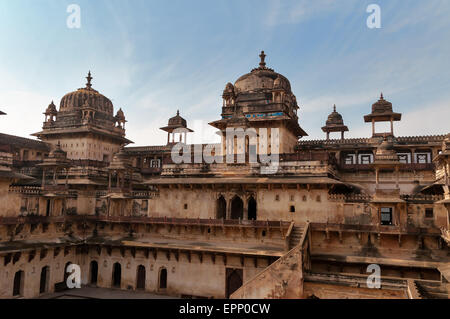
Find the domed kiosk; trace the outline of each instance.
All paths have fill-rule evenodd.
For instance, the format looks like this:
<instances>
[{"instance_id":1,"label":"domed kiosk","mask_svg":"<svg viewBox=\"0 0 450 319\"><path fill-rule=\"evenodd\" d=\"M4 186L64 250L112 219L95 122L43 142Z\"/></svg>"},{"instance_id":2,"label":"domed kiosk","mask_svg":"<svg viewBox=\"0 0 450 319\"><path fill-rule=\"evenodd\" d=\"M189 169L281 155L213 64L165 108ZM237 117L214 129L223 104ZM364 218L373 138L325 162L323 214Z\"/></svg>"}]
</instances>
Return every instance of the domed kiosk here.
<instances>
[{"instance_id":1,"label":"domed kiosk","mask_svg":"<svg viewBox=\"0 0 450 319\"><path fill-rule=\"evenodd\" d=\"M299 126L297 112L299 108L296 97L291 90L291 85L288 79L284 76L267 67L265 60L266 56L263 50L260 55L260 60L259 67L252 69L251 72L243 75L236 80L234 84L227 83L222 95L223 101L221 119L210 123L209 124L217 128L224 133L227 128L255 128L257 131L262 128L272 129L277 127L279 130L280 147L279 152L289 153L293 151L298 139L308 134Z\"/></svg>"},{"instance_id":2,"label":"domed kiosk","mask_svg":"<svg viewBox=\"0 0 450 319\"><path fill-rule=\"evenodd\" d=\"M61 149L67 152L67 159L104 161L109 162L113 154L117 152L121 145L132 143L131 141L125 138L125 116L121 108L114 117L114 108L111 100L92 88L92 77L90 71L86 77L87 82L85 87L80 88L75 91L68 93L62 97L58 110L53 102L48 106L45 112L45 119L42 132L34 133L33 135L44 141L55 145L60 142Z\"/></svg>"},{"instance_id":3,"label":"domed kiosk","mask_svg":"<svg viewBox=\"0 0 450 319\"><path fill-rule=\"evenodd\" d=\"M341 132L341 139L344 139L344 132L348 131L348 127L344 125L344 123L342 115L336 111L336 105L334 105L333 108L333 112L329 115L327 119L326 124L322 129L326 134L326 139L329 140L330 133L333 132Z\"/></svg>"}]
</instances>

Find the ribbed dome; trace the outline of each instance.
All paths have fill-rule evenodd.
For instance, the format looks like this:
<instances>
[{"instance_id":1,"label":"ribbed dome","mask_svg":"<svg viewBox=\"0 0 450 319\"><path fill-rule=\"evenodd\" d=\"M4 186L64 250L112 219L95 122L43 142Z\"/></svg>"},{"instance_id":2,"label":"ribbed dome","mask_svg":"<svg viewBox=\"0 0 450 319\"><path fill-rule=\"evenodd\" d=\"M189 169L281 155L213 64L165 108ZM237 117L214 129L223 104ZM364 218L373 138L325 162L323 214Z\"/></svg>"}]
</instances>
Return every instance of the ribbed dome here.
<instances>
[{"instance_id":1,"label":"ribbed dome","mask_svg":"<svg viewBox=\"0 0 450 319\"><path fill-rule=\"evenodd\" d=\"M168 126L174 126L187 128L187 124L186 120L179 115L179 111L178 110L176 116L173 117L169 119L168 124Z\"/></svg>"},{"instance_id":2,"label":"ribbed dome","mask_svg":"<svg viewBox=\"0 0 450 319\"><path fill-rule=\"evenodd\" d=\"M291 86L289 80L281 74L276 73L273 69L267 68L264 61L265 57L264 51L262 51L260 56L261 60L259 67L254 69L249 73L242 76L236 81L234 86L236 94L241 93L245 93L265 91L269 91L275 89L283 89L290 93L291 93Z\"/></svg>"},{"instance_id":3,"label":"ribbed dome","mask_svg":"<svg viewBox=\"0 0 450 319\"><path fill-rule=\"evenodd\" d=\"M253 70L249 73L242 76L236 81L234 86L236 93L258 92L259 91L271 90L275 88L280 88L284 89L288 92L291 92L291 88L290 83L288 79L282 75L277 73L272 70L268 69L258 69Z\"/></svg>"},{"instance_id":4,"label":"ribbed dome","mask_svg":"<svg viewBox=\"0 0 450 319\"><path fill-rule=\"evenodd\" d=\"M326 123L327 126L332 125L344 125L344 123L342 115L336 111L336 107L334 104L333 111L330 115L329 115L327 120Z\"/></svg>"},{"instance_id":5,"label":"ribbed dome","mask_svg":"<svg viewBox=\"0 0 450 319\"><path fill-rule=\"evenodd\" d=\"M382 92L380 98L376 103L375 102L372 106L372 113L391 113L393 112L392 103L384 99Z\"/></svg>"},{"instance_id":6,"label":"ribbed dome","mask_svg":"<svg viewBox=\"0 0 450 319\"><path fill-rule=\"evenodd\" d=\"M85 88L81 88L76 91L68 93L61 99L60 106L60 111L69 111L75 109L79 109L83 106L87 105L97 111L113 115L113 104L109 99L92 88L91 82L92 78L90 72L89 73L87 79L88 81Z\"/></svg>"}]
</instances>

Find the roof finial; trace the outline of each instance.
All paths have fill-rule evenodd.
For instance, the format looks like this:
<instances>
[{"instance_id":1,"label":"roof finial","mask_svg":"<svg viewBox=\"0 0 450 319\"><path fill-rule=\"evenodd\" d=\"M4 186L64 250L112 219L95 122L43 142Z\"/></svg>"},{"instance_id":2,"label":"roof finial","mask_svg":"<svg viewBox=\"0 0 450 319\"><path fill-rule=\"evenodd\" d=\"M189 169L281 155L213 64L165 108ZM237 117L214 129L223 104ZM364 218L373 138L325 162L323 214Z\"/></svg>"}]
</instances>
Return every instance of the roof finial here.
<instances>
[{"instance_id":1,"label":"roof finial","mask_svg":"<svg viewBox=\"0 0 450 319\"><path fill-rule=\"evenodd\" d=\"M380 100L383 100L384 99L383 94L381 91Z\"/></svg>"},{"instance_id":2,"label":"roof finial","mask_svg":"<svg viewBox=\"0 0 450 319\"><path fill-rule=\"evenodd\" d=\"M261 54L259 56L261 60L259 64L260 66L260 68L265 68L266 65L265 60L266 55L265 55L264 51L261 51Z\"/></svg>"},{"instance_id":3,"label":"roof finial","mask_svg":"<svg viewBox=\"0 0 450 319\"><path fill-rule=\"evenodd\" d=\"M336 105L334 104L333 108L333 112L336 112Z\"/></svg>"},{"instance_id":4,"label":"roof finial","mask_svg":"<svg viewBox=\"0 0 450 319\"><path fill-rule=\"evenodd\" d=\"M177 110L177 116L179 116L179 110Z\"/></svg>"},{"instance_id":5,"label":"roof finial","mask_svg":"<svg viewBox=\"0 0 450 319\"><path fill-rule=\"evenodd\" d=\"M86 78L88 82L86 83L86 87L89 88L93 87L92 86L91 82L92 78L90 70L89 69L88 76Z\"/></svg>"}]
</instances>

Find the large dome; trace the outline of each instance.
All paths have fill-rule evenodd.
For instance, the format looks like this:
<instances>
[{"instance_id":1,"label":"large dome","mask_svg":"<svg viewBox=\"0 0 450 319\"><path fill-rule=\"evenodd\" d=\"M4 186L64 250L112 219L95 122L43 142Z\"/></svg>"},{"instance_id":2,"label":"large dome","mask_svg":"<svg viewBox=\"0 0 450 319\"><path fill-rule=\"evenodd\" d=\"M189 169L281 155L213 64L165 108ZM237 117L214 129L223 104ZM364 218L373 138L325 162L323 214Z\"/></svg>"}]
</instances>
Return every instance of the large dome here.
<instances>
[{"instance_id":1,"label":"large dome","mask_svg":"<svg viewBox=\"0 0 450 319\"><path fill-rule=\"evenodd\" d=\"M113 104L109 99L92 88L91 82L92 78L90 72L89 73L87 79L88 81L85 87L69 93L67 94L61 99L59 111L70 111L76 109L80 109L82 106L87 105L97 111L113 115Z\"/></svg>"},{"instance_id":2,"label":"large dome","mask_svg":"<svg viewBox=\"0 0 450 319\"><path fill-rule=\"evenodd\" d=\"M289 80L281 74L274 72L274 70L266 67L264 50L262 51L260 56L261 60L259 67L254 69L249 73L242 76L236 81L234 86L236 94L243 93L259 92L263 91L267 91L275 89L283 89L288 92L291 93L291 88Z\"/></svg>"}]
</instances>

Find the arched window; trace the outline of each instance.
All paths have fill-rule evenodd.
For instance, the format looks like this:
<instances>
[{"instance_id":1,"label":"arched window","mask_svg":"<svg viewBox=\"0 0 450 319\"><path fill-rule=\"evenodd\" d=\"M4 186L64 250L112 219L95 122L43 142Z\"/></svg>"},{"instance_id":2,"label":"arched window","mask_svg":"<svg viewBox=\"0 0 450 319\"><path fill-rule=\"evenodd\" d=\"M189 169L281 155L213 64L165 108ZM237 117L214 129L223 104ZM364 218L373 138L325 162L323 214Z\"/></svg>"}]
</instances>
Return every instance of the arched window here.
<instances>
[{"instance_id":1,"label":"arched window","mask_svg":"<svg viewBox=\"0 0 450 319\"><path fill-rule=\"evenodd\" d=\"M13 292L13 296L21 296L23 295L24 279L24 272L21 270L20 270L16 272L14 277Z\"/></svg>"},{"instance_id":2,"label":"arched window","mask_svg":"<svg viewBox=\"0 0 450 319\"><path fill-rule=\"evenodd\" d=\"M216 206L216 218L219 219L225 219L226 217L226 201L224 197L222 196L221 196L217 199Z\"/></svg>"},{"instance_id":3,"label":"arched window","mask_svg":"<svg viewBox=\"0 0 450 319\"><path fill-rule=\"evenodd\" d=\"M251 197L248 202L248 219L251 220L256 220L257 218L257 205L256 200L252 197Z\"/></svg>"},{"instance_id":4,"label":"arched window","mask_svg":"<svg viewBox=\"0 0 450 319\"><path fill-rule=\"evenodd\" d=\"M113 283L113 287L120 288L121 284L121 266L118 262L113 265L113 272L112 277Z\"/></svg>"},{"instance_id":5,"label":"arched window","mask_svg":"<svg viewBox=\"0 0 450 319\"><path fill-rule=\"evenodd\" d=\"M237 196L236 196L232 199L231 206L231 219L243 219L243 202L241 198Z\"/></svg>"},{"instance_id":6,"label":"arched window","mask_svg":"<svg viewBox=\"0 0 450 319\"><path fill-rule=\"evenodd\" d=\"M50 277L49 270L49 266L46 266L41 269L40 284L40 291L38 292L42 293L40 294L48 292L49 282L49 275Z\"/></svg>"},{"instance_id":7,"label":"arched window","mask_svg":"<svg viewBox=\"0 0 450 319\"><path fill-rule=\"evenodd\" d=\"M167 287L167 269L163 268L160 270L159 281L159 288L162 289L166 289Z\"/></svg>"},{"instance_id":8,"label":"arched window","mask_svg":"<svg viewBox=\"0 0 450 319\"><path fill-rule=\"evenodd\" d=\"M146 270L144 266L143 265L139 265L137 269L137 279L136 288L139 289L145 290L146 272Z\"/></svg>"},{"instance_id":9,"label":"arched window","mask_svg":"<svg viewBox=\"0 0 450 319\"><path fill-rule=\"evenodd\" d=\"M98 276L98 265L97 261L93 260L90 264L90 284L95 285L97 284Z\"/></svg>"}]
</instances>

